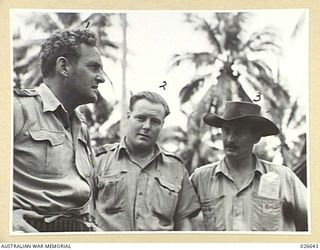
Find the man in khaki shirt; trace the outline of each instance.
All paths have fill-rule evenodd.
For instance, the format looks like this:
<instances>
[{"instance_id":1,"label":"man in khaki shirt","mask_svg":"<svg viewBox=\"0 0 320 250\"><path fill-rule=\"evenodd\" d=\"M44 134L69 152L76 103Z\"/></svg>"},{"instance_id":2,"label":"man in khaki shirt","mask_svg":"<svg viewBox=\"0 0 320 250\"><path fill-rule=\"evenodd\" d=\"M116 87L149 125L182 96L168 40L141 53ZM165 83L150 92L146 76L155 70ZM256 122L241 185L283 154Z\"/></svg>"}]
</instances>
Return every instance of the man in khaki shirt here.
<instances>
[{"instance_id":1,"label":"man in khaki shirt","mask_svg":"<svg viewBox=\"0 0 320 250\"><path fill-rule=\"evenodd\" d=\"M173 155L163 152L156 143L160 131L164 123L164 119L169 113L168 105L162 97L156 93L144 91L131 97L127 123L127 130L125 136L120 142L113 145L107 145L97 148L96 152L95 183L95 214L98 226L105 231L134 231L191 230L190 218L196 215L200 208L197 197L189 180L187 172L181 160Z\"/></svg>"},{"instance_id":2,"label":"man in khaki shirt","mask_svg":"<svg viewBox=\"0 0 320 250\"><path fill-rule=\"evenodd\" d=\"M227 102L225 111L222 118L215 114L208 114L204 116L204 122L215 127L222 128L222 135L225 157L220 161L200 167L191 175L191 180L201 203L205 230L214 231L307 231L307 189L290 168L261 160L252 153L253 145L259 141L262 136L274 135L279 133L277 126L270 120L260 115L260 106L249 102Z\"/></svg>"},{"instance_id":3,"label":"man in khaki shirt","mask_svg":"<svg viewBox=\"0 0 320 250\"><path fill-rule=\"evenodd\" d=\"M44 83L34 89L14 89L14 152L13 181L13 232L55 232L78 231L92 231L95 226L89 214L88 206L92 192L92 172L93 168L90 141L86 125L82 116L75 108L82 104L95 102L97 98L97 86L105 81L101 58L97 47L95 34L88 30L62 30L53 34L43 43L40 58Z\"/></svg>"}]
</instances>

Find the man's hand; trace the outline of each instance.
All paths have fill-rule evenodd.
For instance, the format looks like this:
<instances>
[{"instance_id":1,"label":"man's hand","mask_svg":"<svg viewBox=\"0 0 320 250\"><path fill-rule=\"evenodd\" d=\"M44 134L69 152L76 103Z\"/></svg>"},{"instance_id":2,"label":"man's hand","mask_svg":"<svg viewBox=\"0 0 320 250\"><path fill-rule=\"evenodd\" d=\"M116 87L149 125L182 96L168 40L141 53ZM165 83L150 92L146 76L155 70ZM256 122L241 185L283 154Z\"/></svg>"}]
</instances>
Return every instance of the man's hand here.
<instances>
[{"instance_id":1,"label":"man's hand","mask_svg":"<svg viewBox=\"0 0 320 250\"><path fill-rule=\"evenodd\" d=\"M20 209L18 209L13 211L13 231L16 232L24 232L28 233L33 232L38 232L36 229L26 222L24 218L27 217L35 219L41 219L44 217L40 215L33 211L26 210Z\"/></svg>"}]
</instances>

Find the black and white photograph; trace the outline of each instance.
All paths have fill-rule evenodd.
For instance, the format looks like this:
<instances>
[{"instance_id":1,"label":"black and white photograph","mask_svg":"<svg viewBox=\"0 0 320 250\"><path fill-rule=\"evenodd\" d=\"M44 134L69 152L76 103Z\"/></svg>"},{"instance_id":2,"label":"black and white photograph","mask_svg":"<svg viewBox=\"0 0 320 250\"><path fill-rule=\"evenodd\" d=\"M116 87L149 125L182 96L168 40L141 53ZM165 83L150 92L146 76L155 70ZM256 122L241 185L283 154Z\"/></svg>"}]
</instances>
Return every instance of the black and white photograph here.
<instances>
[{"instance_id":1,"label":"black and white photograph","mask_svg":"<svg viewBox=\"0 0 320 250\"><path fill-rule=\"evenodd\" d=\"M14 9L10 10L12 121L12 147L10 223L10 235L67 234L150 233L175 231L190 234L214 234L223 232L230 234L310 235L312 223L309 154L309 9L205 10L112 10Z\"/></svg>"}]
</instances>

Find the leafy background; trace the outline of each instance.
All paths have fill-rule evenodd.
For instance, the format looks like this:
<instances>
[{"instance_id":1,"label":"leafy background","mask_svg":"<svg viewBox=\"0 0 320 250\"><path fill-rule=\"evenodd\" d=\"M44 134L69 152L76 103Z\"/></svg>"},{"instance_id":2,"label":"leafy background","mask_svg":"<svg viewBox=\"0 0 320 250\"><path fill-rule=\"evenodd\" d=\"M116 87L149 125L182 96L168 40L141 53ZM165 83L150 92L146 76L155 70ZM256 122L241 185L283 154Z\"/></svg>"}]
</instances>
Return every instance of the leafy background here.
<instances>
[{"instance_id":1,"label":"leafy background","mask_svg":"<svg viewBox=\"0 0 320 250\"><path fill-rule=\"evenodd\" d=\"M174 86L178 89L172 98L179 100L177 107L180 113L175 120L163 129L159 139L160 144L164 149L182 157L190 174L196 168L204 164L220 159L223 154L220 131L204 124L201 117L208 112L214 112L221 115L227 100L255 100L260 96L260 103L264 115L272 119L280 129L280 135L265 138L255 147L255 151L261 158L283 164L293 169L306 185L306 162L307 140L306 106L301 99L293 93L291 71L286 68L288 57L288 44L303 38L307 24L307 17L305 11L300 11L288 28L289 32L285 34L276 26L258 22L259 13L251 12L225 12L173 13L179 17L181 30L185 27L189 30L191 36L197 35L197 43L207 45L196 50L187 41L189 36L183 36L185 46L184 51L177 50L171 54L166 66L168 75L177 74L180 85ZM117 68L122 77L122 87L109 76L109 90L101 88L97 103L81 106L80 111L86 116L94 146L119 141L123 132L121 127L125 122L125 109L120 106L125 103L135 89L131 85L126 85L127 73L134 68L133 58L141 58L141 54L137 54L129 36L124 44L123 34L130 32L139 34L139 29L132 25L135 17L143 18L144 14L101 13L29 12L16 12L10 17L14 20L12 29L13 67L13 87L18 88L32 88L38 86L42 81L38 58L41 42L57 29L87 27L98 34L99 46L104 62L107 75L112 75L108 68ZM154 52L161 46L161 42L148 40L141 36L139 42L141 47L146 49L142 55L150 53L147 49L151 42ZM150 32L165 34L170 37L180 35L170 33L170 27L163 27L164 31L150 27ZM120 89L127 94L112 99L105 95L106 91L112 94L114 89ZM146 72L138 71L139 75L151 75L152 71ZM308 82L302 82L302 88L307 88ZM156 68L161 65L151 65ZM156 51L152 56L157 57Z\"/></svg>"}]
</instances>

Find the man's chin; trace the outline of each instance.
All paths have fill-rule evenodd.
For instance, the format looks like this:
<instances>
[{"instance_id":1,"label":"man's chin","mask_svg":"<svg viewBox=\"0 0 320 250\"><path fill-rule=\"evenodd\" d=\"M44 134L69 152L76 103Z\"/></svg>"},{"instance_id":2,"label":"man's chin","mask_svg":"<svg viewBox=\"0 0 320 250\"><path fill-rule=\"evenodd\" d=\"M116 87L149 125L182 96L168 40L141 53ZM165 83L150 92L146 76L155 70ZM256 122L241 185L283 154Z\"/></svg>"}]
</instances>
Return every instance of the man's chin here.
<instances>
[{"instance_id":1,"label":"man's chin","mask_svg":"<svg viewBox=\"0 0 320 250\"><path fill-rule=\"evenodd\" d=\"M88 103L96 103L98 99L98 97L96 94L95 96L91 96L88 100Z\"/></svg>"},{"instance_id":2,"label":"man's chin","mask_svg":"<svg viewBox=\"0 0 320 250\"><path fill-rule=\"evenodd\" d=\"M147 148L152 146L152 143L148 141L141 141L141 139L138 143L138 146Z\"/></svg>"},{"instance_id":3,"label":"man's chin","mask_svg":"<svg viewBox=\"0 0 320 250\"><path fill-rule=\"evenodd\" d=\"M88 97L82 99L82 104L94 103L97 102L98 98L98 96L93 94L89 96L86 96Z\"/></svg>"},{"instance_id":4,"label":"man's chin","mask_svg":"<svg viewBox=\"0 0 320 250\"><path fill-rule=\"evenodd\" d=\"M98 99L98 94L96 90L90 97L90 99L93 101L91 102L96 102Z\"/></svg>"},{"instance_id":5,"label":"man's chin","mask_svg":"<svg viewBox=\"0 0 320 250\"><path fill-rule=\"evenodd\" d=\"M239 156L239 154L237 152L233 151L225 151L225 155L228 157L233 158L238 158Z\"/></svg>"},{"instance_id":6,"label":"man's chin","mask_svg":"<svg viewBox=\"0 0 320 250\"><path fill-rule=\"evenodd\" d=\"M154 144L149 141L145 140L139 140L136 145L136 147L137 147L142 150L147 150L151 148L151 146L152 148Z\"/></svg>"}]
</instances>

